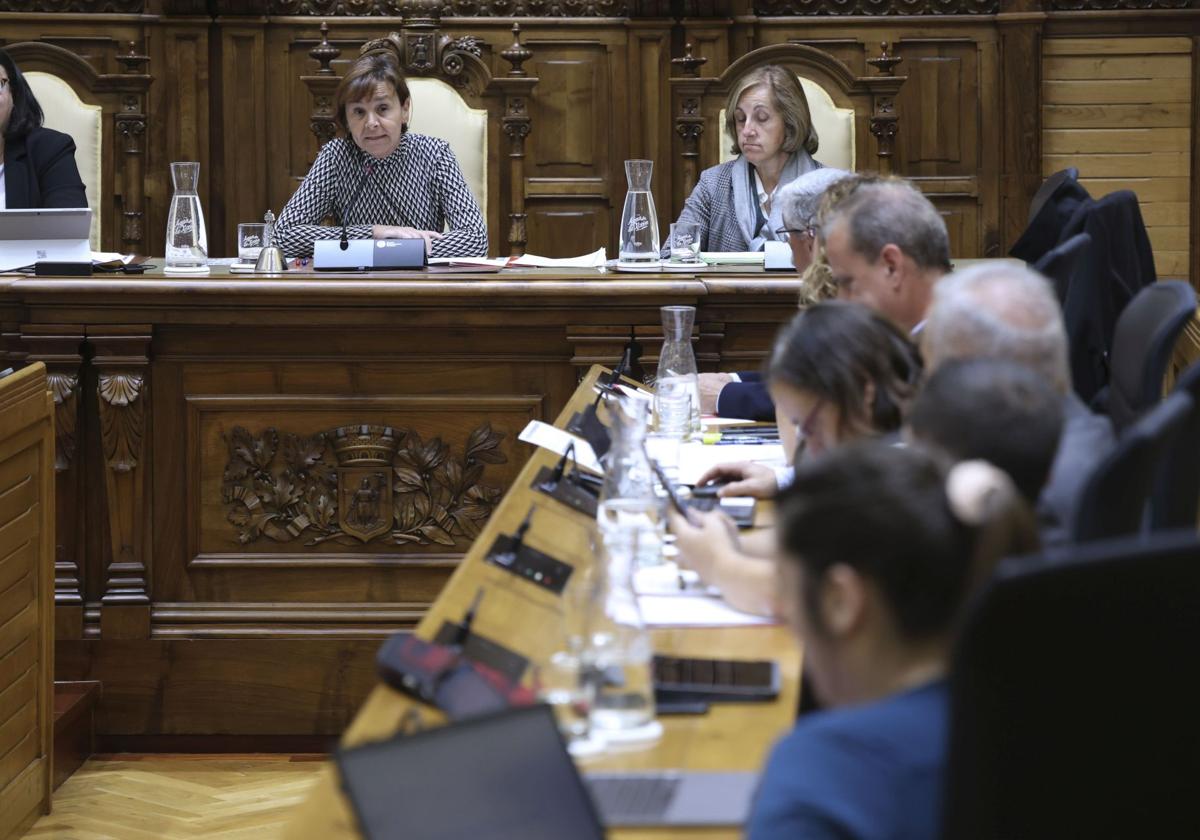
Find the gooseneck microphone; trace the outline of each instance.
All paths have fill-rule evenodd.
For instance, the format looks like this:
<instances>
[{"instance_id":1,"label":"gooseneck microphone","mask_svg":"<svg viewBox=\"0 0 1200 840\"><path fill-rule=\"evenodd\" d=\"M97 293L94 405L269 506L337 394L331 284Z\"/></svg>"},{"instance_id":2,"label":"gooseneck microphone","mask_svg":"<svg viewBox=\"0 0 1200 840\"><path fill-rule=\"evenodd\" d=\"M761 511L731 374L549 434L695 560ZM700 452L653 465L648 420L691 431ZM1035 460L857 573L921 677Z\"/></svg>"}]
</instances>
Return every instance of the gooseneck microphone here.
<instances>
[{"instance_id":1,"label":"gooseneck microphone","mask_svg":"<svg viewBox=\"0 0 1200 840\"><path fill-rule=\"evenodd\" d=\"M349 248L348 235L349 217L361 195L371 175L373 168L373 162L368 160L363 163L363 171L358 184L348 203L342 216L343 220L340 242L340 248L343 252Z\"/></svg>"}]
</instances>

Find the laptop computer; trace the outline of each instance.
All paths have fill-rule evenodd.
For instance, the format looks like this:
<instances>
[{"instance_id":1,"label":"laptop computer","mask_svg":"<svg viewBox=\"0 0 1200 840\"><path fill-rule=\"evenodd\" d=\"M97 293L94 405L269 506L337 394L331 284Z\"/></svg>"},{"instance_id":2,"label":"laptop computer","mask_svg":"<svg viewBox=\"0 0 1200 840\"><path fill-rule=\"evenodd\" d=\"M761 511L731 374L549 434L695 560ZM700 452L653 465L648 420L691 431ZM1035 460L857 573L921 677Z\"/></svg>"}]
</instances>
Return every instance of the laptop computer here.
<instances>
[{"instance_id":1,"label":"laptop computer","mask_svg":"<svg viewBox=\"0 0 1200 840\"><path fill-rule=\"evenodd\" d=\"M514 709L338 752L337 760L342 782L364 835L369 838L413 837L434 838L486 837L490 840L603 840L605 827L690 825L739 826L746 820L757 781L757 773L709 773L678 771L579 774L564 745L549 706L539 705Z\"/></svg>"},{"instance_id":2,"label":"laptop computer","mask_svg":"<svg viewBox=\"0 0 1200 840\"><path fill-rule=\"evenodd\" d=\"M39 262L76 262L91 263L91 253L89 241L92 213L89 208L40 208L36 209L0 209L0 271L8 271L33 265Z\"/></svg>"}]
</instances>

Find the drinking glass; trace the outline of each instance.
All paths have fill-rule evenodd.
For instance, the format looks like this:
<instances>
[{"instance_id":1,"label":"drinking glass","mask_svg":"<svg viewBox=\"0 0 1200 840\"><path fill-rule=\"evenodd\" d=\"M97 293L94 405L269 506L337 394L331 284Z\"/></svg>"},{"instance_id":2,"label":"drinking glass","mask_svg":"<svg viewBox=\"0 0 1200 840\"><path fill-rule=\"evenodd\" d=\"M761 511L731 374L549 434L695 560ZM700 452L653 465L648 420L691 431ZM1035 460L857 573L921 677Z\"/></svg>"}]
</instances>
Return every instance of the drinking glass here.
<instances>
[{"instance_id":1,"label":"drinking glass","mask_svg":"<svg viewBox=\"0 0 1200 840\"><path fill-rule=\"evenodd\" d=\"M539 699L551 706L561 734L572 752L580 750L590 743L590 716L593 704L596 681L586 673L583 659L579 652L560 650L553 653L544 661L536 665L537 688Z\"/></svg>"},{"instance_id":2,"label":"drinking glass","mask_svg":"<svg viewBox=\"0 0 1200 840\"><path fill-rule=\"evenodd\" d=\"M700 262L700 225L695 223L671 223L669 235L670 262L674 264L692 264Z\"/></svg>"},{"instance_id":3,"label":"drinking glass","mask_svg":"<svg viewBox=\"0 0 1200 840\"><path fill-rule=\"evenodd\" d=\"M242 223L238 225L238 257L241 262L256 262L263 248L266 244L266 224L261 223Z\"/></svg>"}]
</instances>

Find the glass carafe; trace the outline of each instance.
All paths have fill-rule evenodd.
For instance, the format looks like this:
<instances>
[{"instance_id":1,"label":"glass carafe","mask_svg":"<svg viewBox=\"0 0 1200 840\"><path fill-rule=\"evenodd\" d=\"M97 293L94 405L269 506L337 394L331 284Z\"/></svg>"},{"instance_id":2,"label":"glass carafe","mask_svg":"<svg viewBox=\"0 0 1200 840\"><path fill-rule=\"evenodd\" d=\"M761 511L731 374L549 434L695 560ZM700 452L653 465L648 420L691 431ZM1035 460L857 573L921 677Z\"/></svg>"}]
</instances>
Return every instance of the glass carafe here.
<instances>
[{"instance_id":1,"label":"glass carafe","mask_svg":"<svg viewBox=\"0 0 1200 840\"><path fill-rule=\"evenodd\" d=\"M618 522L617 527L602 531L596 580L586 632L583 656L593 685L591 700L590 723L594 732L605 740L619 739L622 734L650 725L655 717L654 691L651 674L652 644L644 625L634 591L632 577L644 530L631 522ZM626 500L613 500L600 505L619 503Z\"/></svg>"},{"instance_id":2,"label":"glass carafe","mask_svg":"<svg viewBox=\"0 0 1200 840\"><path fill-rule=\"evenodd\" d=\"M196 162L175 162L170 164L174 193L172 198L168 217L165 248L167 270L198 271L207 268L207 239L204 219L197 191L200 164Z\"/></svg>"},{"instance_id":3,"label":"glass carafe","mask_svg":"<svg viewBox=\"0 0 1200 840\"><path fill-rule=\"evenodd\" d=\"M646 402L635 399L612 399L608 402L612 444L605 456L605 477L600 496L597 517L599 534L606 546L622 542L621 554L629 553L635 568L654 566L662 563L662 548L665 529L665 498L656 492L656 479L646 451L648 415Z\"/></svg>"},{"instance_id":4,"label":"glass carafe","mask_svg":"<svg viewBox=\"0 0 1200 840\"><path fill-rule=\"evenodd\" d=\"M660 309L664 334L664 341L659 360L655 384L654 408L656 429L659 434L685 439L701 432L697 366L691 342L695 310L693 306L665 306Z\"/></svg>"},{"instance_id":5,"label":"glass carafe","mask_svg":"<svg viewBox=\"0 0 1200 840\"><path fill-rule=\"evenodd\" d=\"M621 220L619 258L621 262L639 263L654 262L660 260L659 241L659 230L656 210L651 188L653 161L645 160L627 160L625 164L628 186Z\"/></svg>"}]
</instances>

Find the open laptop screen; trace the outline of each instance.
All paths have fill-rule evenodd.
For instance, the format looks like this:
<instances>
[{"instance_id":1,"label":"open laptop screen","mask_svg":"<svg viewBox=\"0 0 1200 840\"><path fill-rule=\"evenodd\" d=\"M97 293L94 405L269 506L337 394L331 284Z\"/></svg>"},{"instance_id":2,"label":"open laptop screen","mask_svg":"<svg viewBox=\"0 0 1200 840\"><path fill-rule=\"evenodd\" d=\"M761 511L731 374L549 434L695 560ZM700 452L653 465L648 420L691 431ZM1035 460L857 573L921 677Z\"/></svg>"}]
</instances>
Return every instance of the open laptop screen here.
<instances>
[{"instance_id":1,"label":"open laptop screen","mask_svg":"<svg viewBox=\"0 0 1200 840\"><path fill-rule=\"evenodd\" d=\"M342 783L352 803L363 834L369 838L418 837L431 840L485 837L491 840L602 840L603 836L594 807L563 744L549 707L541 705L511 710L365 746L339 751L338 762Z\"/></svg>"}]
</instances>

